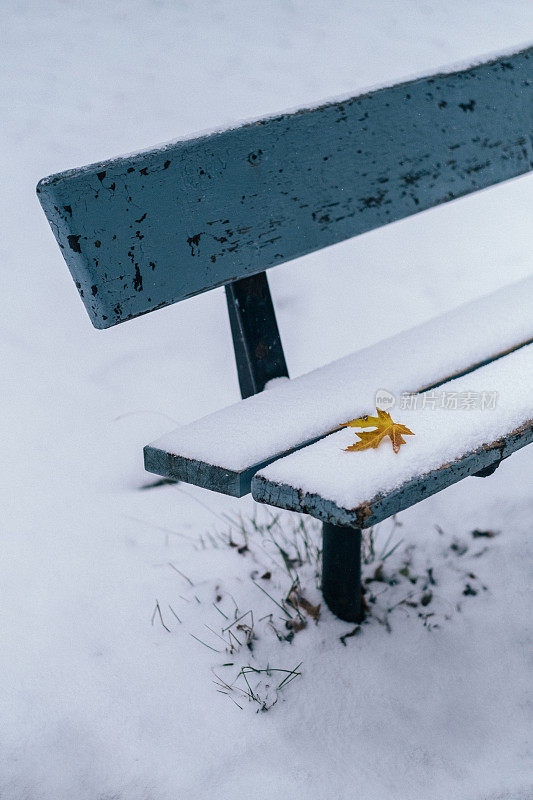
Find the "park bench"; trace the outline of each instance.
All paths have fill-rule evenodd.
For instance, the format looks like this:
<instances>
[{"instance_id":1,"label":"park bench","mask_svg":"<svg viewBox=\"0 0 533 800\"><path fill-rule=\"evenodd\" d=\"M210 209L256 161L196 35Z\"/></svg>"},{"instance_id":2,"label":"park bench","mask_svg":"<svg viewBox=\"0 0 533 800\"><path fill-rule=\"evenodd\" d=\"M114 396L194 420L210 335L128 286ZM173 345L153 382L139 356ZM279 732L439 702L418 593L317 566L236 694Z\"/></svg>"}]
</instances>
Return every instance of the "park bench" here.
<instances>
[{"instance_id":1,"label":"park bench","mask_svg":"<svg viewBox=\"0 0 533 800\"><path fill-rule=\"evenodd\" d=\"M251 492L257 501L310 514L323 522L323 594L331 610L345 620L359 620L362 613L360 573L361 531L469 475L489 476L504 458L533 440L533 277L463 306L445 315L290 381L267 281L265 269L532 170L533 48L470 66L420 78L312 108L276 116L45 178L37 185L38 196L93 324L103 329L224 284L225 288L242 401L167 434L144 449L147 471L239 497ZM396 402L394 414L416 433L396 456L387 445L353 455L342 450L354 437L341 423ZM453 402L465 403L464 412L452 414Z\"/></svg>"}]
</instances>

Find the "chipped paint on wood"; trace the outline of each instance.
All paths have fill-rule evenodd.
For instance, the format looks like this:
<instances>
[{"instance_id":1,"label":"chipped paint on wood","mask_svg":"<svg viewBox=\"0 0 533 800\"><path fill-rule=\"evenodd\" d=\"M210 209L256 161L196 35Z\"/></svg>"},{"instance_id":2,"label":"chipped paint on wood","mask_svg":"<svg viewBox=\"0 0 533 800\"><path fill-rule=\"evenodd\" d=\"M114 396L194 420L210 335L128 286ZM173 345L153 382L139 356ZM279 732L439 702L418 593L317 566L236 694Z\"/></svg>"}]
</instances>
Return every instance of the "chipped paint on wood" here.
<instances>
[{"instance_id":1,"label":"chipped paint on wood","mask_svg":"<svg viewBox=\"0 0 533 800\"><path fill-rule=\"evenodd\" d=\"M252 495L256 501L290 510L306 513L323 521L335 525L360 528L368 528L467 477L486 471L489 475L489 468L498 464L517 450L533 442L533 419L505 436L429 473L415 477L390 493L378 495L354 508L345 508L316 494L308 493L301 489L269 481L257 474L252 481Z\"/></svg>"},{"instance_id":2,"label":"chipped paint on wood","mask_svg":"<svg viewBox=\"0 0 533 800\"><path fill-rule=\"evenodd\" d=\"M193 459L177 456L149 445L144 447L144 464L146 471L174 480L184 481L207 489L237 497L241 497L250 492L251 481L258 467L246 471L238 472L226 469Z\"/></svg>"},{"instance_id":3,"label":"chipped paint on wood","mask_svg":"<svg viewBox=\"0 0 533 800\"><path fill-rule=\"evenodd\" d=\"M39 197L94 326L104 328L262 270L533 169L532 126L533 47L512 55L456 72L423 78L316 108L266 119L237 128L45 178L37 187Z\"/></svg>"},{"instance_id":4,"label":"chipped paint on wood","mask_svg":"<svg viewBox=\"0 0 533 800\"><path fill-rule=\"evenodd\" d=\"M150 445L145 447L145 468L149 471L170 479L182 480L205 488L239 497L246 495L251 491L251 482L254 474L274 461L291 453L315 443L333 431L323 431L320 435L299 443L291 448L266 458L262 462L251 465L240 471L234 471L206 462L186 458L182 456L157 449ZM501 358L533 342L533 340L528 339L471 365L460 372L444 375L433 383L423 387L415 387L408 393L416 393L434 389L453 379L470 373L477 369Z\"/></svg>"},{"instance_id":5,"label":"chipped paint on wood","mask_svg":"<svg viewBox=\"0 0 533 800\"><path fill-rule=\"evenodd\" d=\"M144 446L144 466L147 471L173 480L181 480L208 489L240 498L250 493L252 480L256 472L265 467L274 460L297 450L315 443L322 437L317 437L302 443L297 447L261 462L240 471L227 469L207 462L188 458L165 451L150 445Z\"/></svg>"}]
</instances>

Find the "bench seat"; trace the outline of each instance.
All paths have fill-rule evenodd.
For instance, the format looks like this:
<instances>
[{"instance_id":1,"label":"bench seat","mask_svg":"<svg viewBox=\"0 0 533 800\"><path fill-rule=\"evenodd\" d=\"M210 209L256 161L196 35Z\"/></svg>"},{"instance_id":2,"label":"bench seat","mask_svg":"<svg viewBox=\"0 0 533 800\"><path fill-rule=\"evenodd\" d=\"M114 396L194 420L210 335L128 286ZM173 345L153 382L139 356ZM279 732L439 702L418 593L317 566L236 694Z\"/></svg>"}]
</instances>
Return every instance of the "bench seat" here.
<instances>
[{"instance_id":1,"label":"bench seat","mask_svg":"<svg viewBox=\"0 0 533 800\"><path fill-rule=\"evenodd\" d=\"M318 442L271 464L256 475L252 483L252 495L258 501L287 509L307 513L330 524L363 528L371 526L467 476L481 472L486 476L504 459L533 440L533 343L473 372L416 397L417 409L395 408L391 413L393 419L407 425L416 435L406 437L406 444L395 454L388 438L375 450L347 452L343 449L356 440L353 429L345 428L324 438ZM451 398L459 401L458 408L440 407L443 400L449 403ZM474 403L478 408L460 407Z\"/></svg>"},{"instance_id":2,"label":"bench seat","mask_svg":"<svg viewBox=\"0 0 533 800\"><path fill-rule=\"evenodd\" d=\"M277 458L320 439L346 420L374 411L376 390L385 389L398 397L403 393L433 388L457 375L461 375L533 341L533 276L477 300L463 305L446 314L292 380L279 380L269 389L168 433L145 448L145 465L147 470L167 478L180 480L239 497L249 493L252 478L257 471ZM466 381L469 389L475 381L470 375ZM302 457L303 463L311 451L307 448Z\"/></svg>"}]
</instances>

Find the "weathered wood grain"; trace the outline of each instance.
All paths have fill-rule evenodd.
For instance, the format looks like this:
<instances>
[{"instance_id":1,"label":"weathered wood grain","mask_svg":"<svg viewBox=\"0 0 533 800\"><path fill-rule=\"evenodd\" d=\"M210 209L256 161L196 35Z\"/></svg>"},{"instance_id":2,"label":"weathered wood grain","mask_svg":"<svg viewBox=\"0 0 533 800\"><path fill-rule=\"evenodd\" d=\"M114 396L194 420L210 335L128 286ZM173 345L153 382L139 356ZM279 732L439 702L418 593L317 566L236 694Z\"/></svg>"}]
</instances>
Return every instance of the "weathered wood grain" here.
<instances>
[{"instance_id":1,"label":"weathered wood grain","mask_svg":"<svg viewBox=\"0 0 533 800\"><path fill-rule=\"evenodd\" d=\"M484 470L488 471L491 466L496 465L517 450L533 442L533 419L506 436L487 444L455 461L423 475L418 476L388 494L379 494L354 508L344 508L331 501L288 485L271 482L256 474L252 481L252 495L256 501L290 510L306 513L327 523L335 525L359 528L368 528L463 479Z\"/></svg>"},{"instance_id":2,"label":"weathered wood grain","mask_svg":"<svg viewBox=\"0 0 533 800\"><path fill-rule=\"evenodd\" d=\"M38 183L38 195L94 326L104 328L212 288L249 275L530 170L532 165L533 48L460 71L423 78L311 109L264 119L238 128L171 144L165 147L51 176Z\"/></svg>"}]
</instances>

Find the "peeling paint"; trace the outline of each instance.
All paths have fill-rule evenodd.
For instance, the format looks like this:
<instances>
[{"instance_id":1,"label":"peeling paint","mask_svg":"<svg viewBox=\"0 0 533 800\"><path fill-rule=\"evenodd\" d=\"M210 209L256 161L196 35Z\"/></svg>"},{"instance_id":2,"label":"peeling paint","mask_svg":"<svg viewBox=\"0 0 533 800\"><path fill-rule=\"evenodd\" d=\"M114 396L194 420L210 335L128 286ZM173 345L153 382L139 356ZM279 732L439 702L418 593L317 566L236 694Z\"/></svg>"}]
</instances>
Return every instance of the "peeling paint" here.
<instances>
[{"instance_id":1,"label":"peeling paint","mask_svg":"<svg viewBox=\"0 0 533 800\"><path fill-rule=\"evenodd\" d=\"M381 226L533 169L530 108L533 103L533 63L530 49L445 76L431 76L313 108L269 118L240 127L44 179L38 186L39 198L74 278L87 287L86 308L92 320L101 328L104 315L109 326ZM150 292L143 291L143 275L150 278ZM88 289L94 285L99 291L94 297Z\"/></svg>"},{"instance_id":2,"label":"peeling paint","mask_svg":"<svg viewBox=\"0 0 533 800\"><path fill-rule=\"evenodd\" d=\"M80 238L79 234L75 235L70 233L67 237L69 246L73 252L81 253L81 247L79 242Z\"/></svg>"}]
</instances>

